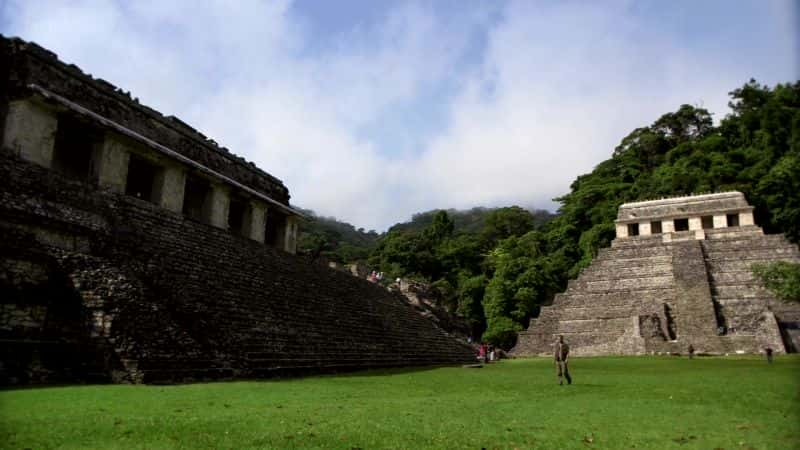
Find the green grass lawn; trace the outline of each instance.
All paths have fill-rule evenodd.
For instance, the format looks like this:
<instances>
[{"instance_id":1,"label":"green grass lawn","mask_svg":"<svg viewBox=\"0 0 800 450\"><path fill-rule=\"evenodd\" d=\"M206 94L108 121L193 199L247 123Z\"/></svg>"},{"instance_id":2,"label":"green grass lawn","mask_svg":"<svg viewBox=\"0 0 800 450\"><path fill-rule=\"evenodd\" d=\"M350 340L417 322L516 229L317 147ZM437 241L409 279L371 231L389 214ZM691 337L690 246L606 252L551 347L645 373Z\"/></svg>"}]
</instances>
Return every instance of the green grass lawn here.
<instances>
[{"instance_id":1,"label":"green grass lawn","mask_svg":"<svg viewBox=\"0 0 800 450\"><path fill-rule=\"evenodd\" d=\"M779 357L772 366L755 357L719 358L632 357L628 358L577 358L571 361L574 385L557 386L551 361L544 359L510 360L479 369L449 368L377 371L299 379L162 386L111 385L32 388L0 391L0 445L4 448L237 448L483 448L675 448L732 449L753 448L800 449L800 357Z\"/></svg>"}]
</instances>

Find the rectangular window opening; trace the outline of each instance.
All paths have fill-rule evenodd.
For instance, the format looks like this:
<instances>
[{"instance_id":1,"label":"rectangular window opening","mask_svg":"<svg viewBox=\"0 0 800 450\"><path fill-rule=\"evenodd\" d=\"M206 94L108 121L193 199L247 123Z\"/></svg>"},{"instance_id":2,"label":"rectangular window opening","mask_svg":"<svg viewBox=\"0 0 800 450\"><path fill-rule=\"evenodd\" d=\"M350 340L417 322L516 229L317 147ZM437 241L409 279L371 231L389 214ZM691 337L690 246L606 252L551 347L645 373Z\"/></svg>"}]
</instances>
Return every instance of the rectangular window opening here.
<instances>
[{"instance_id":1,"label":"rectangular window opening","mask_svg":"<svg viewBox=\"0 0 800 450\"><path fill-rule=\"evenodd\" d=\"M726 215L727 221L727 226L730 227L738 227L739 225L739 215L740 214L737 213L733 214L728 214Z\"/></svg>"},{"instance_id":2,"label":"rectangular window opening","mask_svg":"<svg viewBox=\"0 0 800 450\"><path fill-rule=\"evenodd\" d=\"M155 181L162 169L156 165L145 159L135 155L131 155L129 160L125 191L126 195L132 196L140 199L155 203L154 192Z\"/></svg>"},{"instance_id":3,"label":"rectangular window opening","mask_svg":"<svg viewBox=\"0 0 800 450\"><path fill-rule=\"evenodd\" d=\"M83 181L89 181L92 175L93 167L93 159L98 149L102 144L103 138L101 132L86 123L62 114L58 119L58 123L53 150L52 168L66 177Z\"/></svg>"},{"instance_id":4,"label":"rectangular window opening","mask_svg":"<svg viewBox=\"0 0 800 450\"><path fill-rule=\"evenodd\" d=\"M208 216L206 207L211 188L209 183L203 179L192 175L187 175L184 194L183 214L193 219L205 222L208 222Z\"/></svg>"},{"instance_id":5,"label":"rectangular window opening","mask_svg":"<svg viewBox=\"0 0 800 450\"><path fill-rule=\"evenodd\" d=\"M689 223L688 218L683 218L679 219L675 219L674 222L675 232L681 231L688 231L689 229Z\"/></svg>"},{"instance_id":6,"label":"rectangular window opening","mask_svg":"<svg viewBox=\"0 0 800 450\"><path fill-rule=\"evenodd\" d=\"M654 234L661 234L662 232L662 225L660 221L654 221L650 223L651 227L651 233Z\"/></svg>"},{"instance_id":7,"label":"rectangular window opening","mask_svg":"<svg viewBox=\"0 0 800 450\"><path fill-rule=\"evenodd\" d=\"M228 221L229 229L234 233L242 236L249 237L250 231L250 222L252 212L250 202L245 198L234 195L233 194L230 201Z\"/></svg>"},{"instance_id":8,"label":"rectangular window opening","mask_svg":"<svg viewBox=\"0 0 800 450\"><path fill-rule=\"evenodd\" d=\"M638 236L639 234L639 226L638 222L633 224L628 224L628 236Z\"/></svg>"},{"instance_id":9,"label":"rectangular window opening","mask_svg":"<svg viewBox=\"0 0 800 450\"><path fill-rule=\"evenodd\" d=\"M265 244L278 248L282 248L284 242L286 222L286 217L284 214L271 210L267 214L265 233Z\"/></svg>"},{"instance_id":10,"label":"rectangular window opening","mask_svg":"<svg viewBox=\"0 0 800 450\"><path fill-rule=\"evenodd\" d=\"M713 223L713 216L705 216L701 217L702 228L705 229L712 229L714 228Z\"/></svg>"}]
</instances>

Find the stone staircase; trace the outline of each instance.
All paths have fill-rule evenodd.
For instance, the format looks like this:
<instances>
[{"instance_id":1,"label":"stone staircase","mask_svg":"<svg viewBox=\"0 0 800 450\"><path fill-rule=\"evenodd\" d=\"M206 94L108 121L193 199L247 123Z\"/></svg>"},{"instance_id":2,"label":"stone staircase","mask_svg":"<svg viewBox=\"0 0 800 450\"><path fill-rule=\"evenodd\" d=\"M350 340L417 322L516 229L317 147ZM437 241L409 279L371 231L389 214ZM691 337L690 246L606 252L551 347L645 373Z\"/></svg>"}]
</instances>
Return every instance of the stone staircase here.
<instances>
[{"instance_id":1,"label":"stone staircase","mask_svg":"<svg viewBox=\"0 0 800 450\"><path fill-rule=\"evenodd\" d=\"M725 335L733 337L740 336L754 336L759 333L765 308L773 312L782 329L796 329L800 319L800 307L779 301L754 278L752 271L752 264L779 261L800 262L800 250L782 235L749 234L726 239L715 239L713 235L703 242L706 263L712 288L712 294ZM798 336L787 336L783 340L795 348Z\"/></svg>"},{"instance_id":2,"label":"stone staircase","mask_svg":"<svg viewBox=\"0 0 800 450\"><path fill-rule=\"evenodd\" d=\"M631 334L631 330L638 327L638 316L644 314L663 314L663 304L673 299L675 289L672 268L672 254L671 247L654 238L639 238L626 241L616 240L610 248L601 249L591 265L583 270L576 280L571 280L566 291L556 295L552 305L542 307L540 316L532 320L528 330L520 333L517 346L511 352L516 355L549 354L556 335L564 335L576 355L589 355L613 353L629 353L631 348L640 348L644 341Z\"/></svg>"}]
</instances>

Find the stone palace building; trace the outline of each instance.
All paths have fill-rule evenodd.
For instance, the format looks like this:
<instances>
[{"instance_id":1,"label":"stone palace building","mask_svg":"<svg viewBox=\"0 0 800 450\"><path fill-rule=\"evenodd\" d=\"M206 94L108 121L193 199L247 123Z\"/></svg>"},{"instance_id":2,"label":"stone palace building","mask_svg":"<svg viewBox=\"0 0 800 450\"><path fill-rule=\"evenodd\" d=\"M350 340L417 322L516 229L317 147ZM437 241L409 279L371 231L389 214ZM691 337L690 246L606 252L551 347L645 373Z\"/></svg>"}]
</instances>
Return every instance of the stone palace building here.
<instances>
[{"instance_id":1,"label":"stone palace building","mask_svg":"<svg viewBox=\"0 0 800 450\"><path fill-rule=\"evenodd\" d=\"M472 350L418 313L402 295L295 255L300 213L289 204L289 190L278 179L225 149L177 118L160 114L106 81L90 76L34 43L0 37L0 311L0 384L67 381L166 382L352 370L365 368L464 363L474 361Z\"/></svg>"}]
</instances>

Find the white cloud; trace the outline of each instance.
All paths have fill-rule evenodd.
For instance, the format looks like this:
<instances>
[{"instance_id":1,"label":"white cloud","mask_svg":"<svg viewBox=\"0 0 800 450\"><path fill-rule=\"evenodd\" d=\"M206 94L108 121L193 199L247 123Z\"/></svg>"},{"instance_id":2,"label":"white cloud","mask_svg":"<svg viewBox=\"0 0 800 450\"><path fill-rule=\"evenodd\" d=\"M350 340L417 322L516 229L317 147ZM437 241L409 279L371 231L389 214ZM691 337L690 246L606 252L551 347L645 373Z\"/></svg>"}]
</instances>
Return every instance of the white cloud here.
<instances>
[{"instance_id":1,"label":"white cloud","mask_svg":"<svg viewBox=\"0 0 800 450\"><path fill-rule=\"evenodd\" d=\"M285 181L295 204L369 228L381 229L424 209L517 203L551 208L550 199L566 192L571 181L608 156L624 134L687 102L701 104L720 115L725 112L726 92L758 72L734 53L709 52L703 45L689 46L668 31L651 29L627 4L599 5L508 3L499 22L491 20L492 10L473 5L461 11L439 11L413 2L386 12L381 22L361 24L322 43L311 24L292 14L289 1L130 2L26 0L9 2L0 12L10 29L2 32L35 41L57 52L62 59L122 87L163 113L177 115L206 134ZM379 118L392 117L393 111L409 104L426 105L426 95L444 87L456 95L442 96L443 128L431 136L393 142L359 132ZM477 52L472 41L485 32L485 53ZM410 142L424 142L417 151L396 153ZM419 132L408 128L409 137Z\"/></svg>"}]
</instances>

